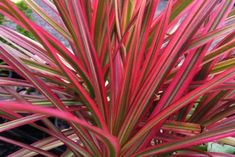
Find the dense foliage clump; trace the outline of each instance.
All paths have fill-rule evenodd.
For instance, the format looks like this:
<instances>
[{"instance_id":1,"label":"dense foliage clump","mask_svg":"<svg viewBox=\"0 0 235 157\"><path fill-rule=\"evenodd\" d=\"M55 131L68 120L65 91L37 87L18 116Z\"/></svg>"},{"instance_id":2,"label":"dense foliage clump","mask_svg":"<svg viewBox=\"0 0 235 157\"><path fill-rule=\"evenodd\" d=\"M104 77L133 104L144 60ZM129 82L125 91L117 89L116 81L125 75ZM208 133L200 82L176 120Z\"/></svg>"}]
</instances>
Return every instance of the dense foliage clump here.
<instances>
[{"instance_id":1,"label":"dense foliage clump","mask_svg":"<svg viewBox=\"0 0 235 157\"><path fill-rule=\"evenodd\" d=\"M235 0L169 0L166 7L157 15L156 11L159 6L159 0L56 0L52 1L46 0L41 1L54 14L50 14L33 0L25 0L23 4L15 4L8 0L0 0L0 13L18 25L27 32L24 36L13 29L0 25L0 35L3 40L0 43L0 69L6 73L17 74L17 77L0 76L0 115L1 119L0 130L0 141L15 146L12 152L7 152L12 156L32 156L41 155L51 157L57 156L116 157L183 156L228 156L235 141L235 109L234 104L235 90L235 60L234 56L235 44L235 11L233 7ZM67 41L68 45L64 44L43 27L31 20L29 8L35 12ZM216 144L224 144L229 151L223 152L214 152ZM14 137L8 134L14 132ZM32 130L33 134L27 131Z\"/></svg>"}]
</instances>

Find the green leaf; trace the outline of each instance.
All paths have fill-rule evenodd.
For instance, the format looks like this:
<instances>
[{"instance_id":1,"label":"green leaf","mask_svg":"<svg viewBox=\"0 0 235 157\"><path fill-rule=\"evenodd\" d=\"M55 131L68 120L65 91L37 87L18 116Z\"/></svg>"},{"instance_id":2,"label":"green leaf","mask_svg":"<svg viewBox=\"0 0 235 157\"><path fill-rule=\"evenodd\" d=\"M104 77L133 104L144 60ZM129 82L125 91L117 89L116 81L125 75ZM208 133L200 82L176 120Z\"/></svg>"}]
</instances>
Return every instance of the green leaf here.
<instances>
[{"instance_id":1,"label":"green leaf","mask_svg":"<svg viewBox=\"0 0 235 157\"><path fill-rule=\"evenodd\" d=\"M234 154L235 152L235 147L227 145L215 143L214 142L210 142L207 144L207 148L208 152L221 152L225 153Z\"/></svg>"}]
</instances>

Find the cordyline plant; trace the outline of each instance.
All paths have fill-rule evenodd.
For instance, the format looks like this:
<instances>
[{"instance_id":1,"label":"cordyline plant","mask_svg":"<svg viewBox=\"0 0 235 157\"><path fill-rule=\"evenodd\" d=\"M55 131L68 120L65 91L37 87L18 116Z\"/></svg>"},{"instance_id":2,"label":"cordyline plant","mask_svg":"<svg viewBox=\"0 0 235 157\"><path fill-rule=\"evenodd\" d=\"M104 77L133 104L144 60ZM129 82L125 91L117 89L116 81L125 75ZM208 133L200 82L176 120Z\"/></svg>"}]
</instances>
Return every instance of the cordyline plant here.
<instances>
[{"instance_id":1,"label":"cordyline plant","mask_svg":"<svg viewBox=\"0 0 235 157\"><path fill-rule=\"evenodd\" d=\"M33 0L24 0L35 12L69 42L67 46L42 27L26 17L10 0L0 0L0 13L7 17L20 26L32 33L36 40L32 40L5 26L0 26L1 41L0 46L1 70L17 73L20 77L0 77L0 103L1 117L5 119L4 123L0 124L0 133L8 132L21 126L29 126L48 135L31 143L26 143L0 134L0 140L21 147L9 156L34 156L39 154L50 157L55 156L117 157L156 156L226 156L226 154L202 151L203 145L211 141L234 145L235 139L235 60L234 56L235 42L235 12L233 8L234 0L169 0L165 9L157 15L156 11L159 5L159 0L53 0L41 0L54 14L49 14ZM62 146L66 149L60 154L49 151ZM64 121L65 125L60 129L52 119Z\"/></svg>"}]
</instances>

